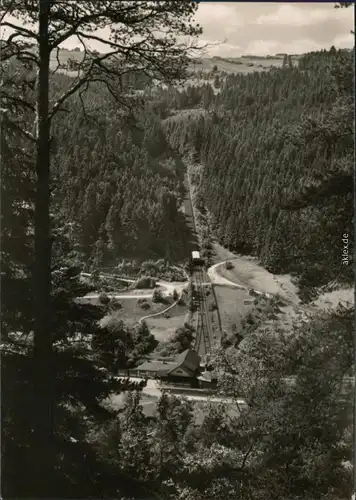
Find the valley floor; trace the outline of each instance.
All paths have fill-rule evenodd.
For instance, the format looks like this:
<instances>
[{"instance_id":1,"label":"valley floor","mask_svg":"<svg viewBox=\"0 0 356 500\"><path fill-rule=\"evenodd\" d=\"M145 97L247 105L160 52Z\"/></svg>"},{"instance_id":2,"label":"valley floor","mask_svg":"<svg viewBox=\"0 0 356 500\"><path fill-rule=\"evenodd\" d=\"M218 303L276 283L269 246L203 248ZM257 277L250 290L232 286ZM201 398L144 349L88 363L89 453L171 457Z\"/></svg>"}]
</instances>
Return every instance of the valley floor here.
<instances>
[{"instance_id":1,"label":"valley floor","mask_svg":"<svg viewBox=\"0 0 356 500\"><path fill-rule=\"evenodd\" d=\"M236 296L236 300L244 300L242 293L239 289L244 290L253 289L268 295L275 295L277 294L287 302L289 306L300 306L300 301L297 286L293 283L291 275L275 275L270 273L260 265L259 265L254 257L237 255L233 253L216 243L213 243L216 263L208 270L209 277L217 288L223 288L218 285L224 285L236 290L231 290ZM302 309L309 310L335 308L341 302L344 306L354 304L354 287L343 288L322 294L313 302L308 306L302 306ZM233 268L228 270L223 264L227 261L231 261Z\"/></svg>"}]
</instances>

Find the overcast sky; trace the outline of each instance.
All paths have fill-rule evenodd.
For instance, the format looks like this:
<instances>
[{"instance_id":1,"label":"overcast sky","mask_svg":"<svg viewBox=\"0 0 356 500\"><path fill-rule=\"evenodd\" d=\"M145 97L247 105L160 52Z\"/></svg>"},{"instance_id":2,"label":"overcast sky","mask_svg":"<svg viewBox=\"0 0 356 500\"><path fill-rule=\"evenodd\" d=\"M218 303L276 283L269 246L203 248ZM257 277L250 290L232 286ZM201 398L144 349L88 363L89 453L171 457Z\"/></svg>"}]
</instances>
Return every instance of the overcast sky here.
<instances>
[{"instance_id":1,"label":"overcast sky","mask_svg":"<svg viewBox=\"0 0 356 500\"><path fill-rule=\"evenodd\" d=\"M202 25L204 32L201 38L207 42L226 40L225 42L210 49L210 55L227 56L232 57L244 54L265 55L279 53L285 53L296 54L325 48L329 48L333 45L338 48L352 48L354 44L354 36L350 33L354 25L354 11L353 7L346 9L335 9L333 3L266 3L259 2L241 3L235 3L203 2L199 6L195 21Z\"/></svg>"},{"instance_id":2,"label":"overcast sky","mask_svg":"<svg viewBox=\"0 0 356 500\"><path fill-rule=\"evenodd\" d=\"M213 56L232 57L245 54L252 55L272 55L278 53L299 54L315 50L328 49L333 45L338 48L352 48L354 44L354 36L349 32L353 29L354 21L354 8L340 9L335 9L333 3L283 3L255 2L243 3L207 2L199 3L196 20L203 28L202 43L209 43L214 45L210 47L207 55ZM63 43L64 47L71 49L80 45L76 36ZM93 41L90 45L100 51L107 51L107 47ZM109 29L103 29L100 34L105 37L109 35ZM14 24L18 24L18 20L10 19Z\"/></svg>"}]
</instances>

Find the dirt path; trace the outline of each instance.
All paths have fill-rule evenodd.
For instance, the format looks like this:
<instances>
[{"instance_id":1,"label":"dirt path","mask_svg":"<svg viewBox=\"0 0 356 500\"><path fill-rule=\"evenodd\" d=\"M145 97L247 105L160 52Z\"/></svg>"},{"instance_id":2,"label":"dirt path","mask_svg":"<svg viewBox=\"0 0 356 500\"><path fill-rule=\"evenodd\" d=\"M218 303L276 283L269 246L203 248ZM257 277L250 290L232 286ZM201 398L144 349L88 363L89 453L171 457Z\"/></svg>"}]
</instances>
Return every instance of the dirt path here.
<instances>
[{"instance_id":1,"label":"dirt path","mask_svg":"<svg viewBox=\"0 0 356 500\"><path fill-rule=\"evenodd\" d=\"M213 245L218 262L208 269L208 273L210 278L214 284L229 286L232 288L249 289L253 289L267 295L274 295L278 294L290 304L294 306L300 305L301 301L298 295L298 288L292 281L291 275L274 275L257 263L257 259L253 257L234 254L215 242ZM311 308L324 309L335 308L340 302L346 306L354 305L354 288L345 288L322 294L319 298L304 308L310 310ZM229 271L224 265L225 261L230 261L233 266Z\"/></svg>"},{"instance_id":2,"label":"dirt path","mask_svg":"<svg viewBox=\"0 0 356 500\"><path fill-rule=\"evenodd\" d=\"M140 319L137 324L141 324L142 322L143 321L150 318L162 315L177 305L182 296L182 293L184 292L181 292L177 300L172 304L162 311L149 315L145 316L141 318Z\"/></svg>"},{"instance_id":3,"label":"dirt path","mask_svg":"<svg viewBox=\"0 0 356 500\"><path fill-rule=\"evenodd\" d=\"M220 262L210 267L207 271L209 277L211 281L214 285L227 286L233 288L246 290L247 287L232 281L222 276L218 271L221 266L228 261L223 261L225 262Z\"/></svg>"}]
</instances>

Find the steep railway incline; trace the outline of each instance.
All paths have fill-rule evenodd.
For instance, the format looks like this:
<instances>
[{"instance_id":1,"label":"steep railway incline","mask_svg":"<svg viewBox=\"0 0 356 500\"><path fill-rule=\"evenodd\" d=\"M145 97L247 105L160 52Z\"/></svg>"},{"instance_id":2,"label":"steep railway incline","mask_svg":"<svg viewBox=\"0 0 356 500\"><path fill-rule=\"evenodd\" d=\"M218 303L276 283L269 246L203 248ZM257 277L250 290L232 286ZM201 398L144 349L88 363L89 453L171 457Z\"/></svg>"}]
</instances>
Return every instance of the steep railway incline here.
<instances>
[{"instance_id":1,"label":"steep railway incline","mask_svg":"<svg viewBox=\"0 0 356 500\"><path fill-rule=\"evenodd\" d=\"M196 291L196 302L198 309L198 320L196 330L196 336L194 348L204 361L205 356L210 354L215 342L214 329L212 322L211 313L208 308L206 290L212 288L212 283L205 269L203 264L193 264L191 276L191 280L195 287ZM184 211L193 235L192 247L196 252L199 248L193 207L191 197L189 180L187 174L185 179L186 195L184 201Z\"/></svg>"},{"instance_id":2,"label":"steep railway incline","mask_svg":"<svg viewBox=\"0 0 356 500\"><path fill-rule=\"evenodd\" d=\"M204 359L206 355L209 355L213 346L214 332L206 300L206 285L210 286L210 281L204 268L202 267L196 266L193 274L193 278L196 289L198 306L198 319L196 332L195 349L198 354Z\"/></svg>"}]
</instances>

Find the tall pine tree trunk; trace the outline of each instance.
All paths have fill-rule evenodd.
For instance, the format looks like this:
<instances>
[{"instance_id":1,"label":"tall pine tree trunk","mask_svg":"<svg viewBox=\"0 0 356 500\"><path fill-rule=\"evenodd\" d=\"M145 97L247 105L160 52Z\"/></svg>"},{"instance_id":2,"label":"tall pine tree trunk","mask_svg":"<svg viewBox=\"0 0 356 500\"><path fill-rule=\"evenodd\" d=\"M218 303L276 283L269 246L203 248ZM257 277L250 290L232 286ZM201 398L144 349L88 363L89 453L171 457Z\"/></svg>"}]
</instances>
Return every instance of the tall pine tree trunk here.
<instances>
[{"instance_id":1,"label":"tall pine tree trunk","mask_svg":"<svg viewBox=\"0 0 356 500\"><path fill-rule=\"evenodd\" d=\"M49 108L49 67L50 53L48 37L48 28L50 4L50 0L39 0L39 67L37 80L36 125L36 186L35 209L35 261L33 277L35 308L34 351L34 413L34 455L33 494L39 497L50 497L48 489L52 482L51 478L53 470L52 454L53 438L53 371L51 321L51 240L50 215L50 131Z\"/></svg>"}]
</instances>

